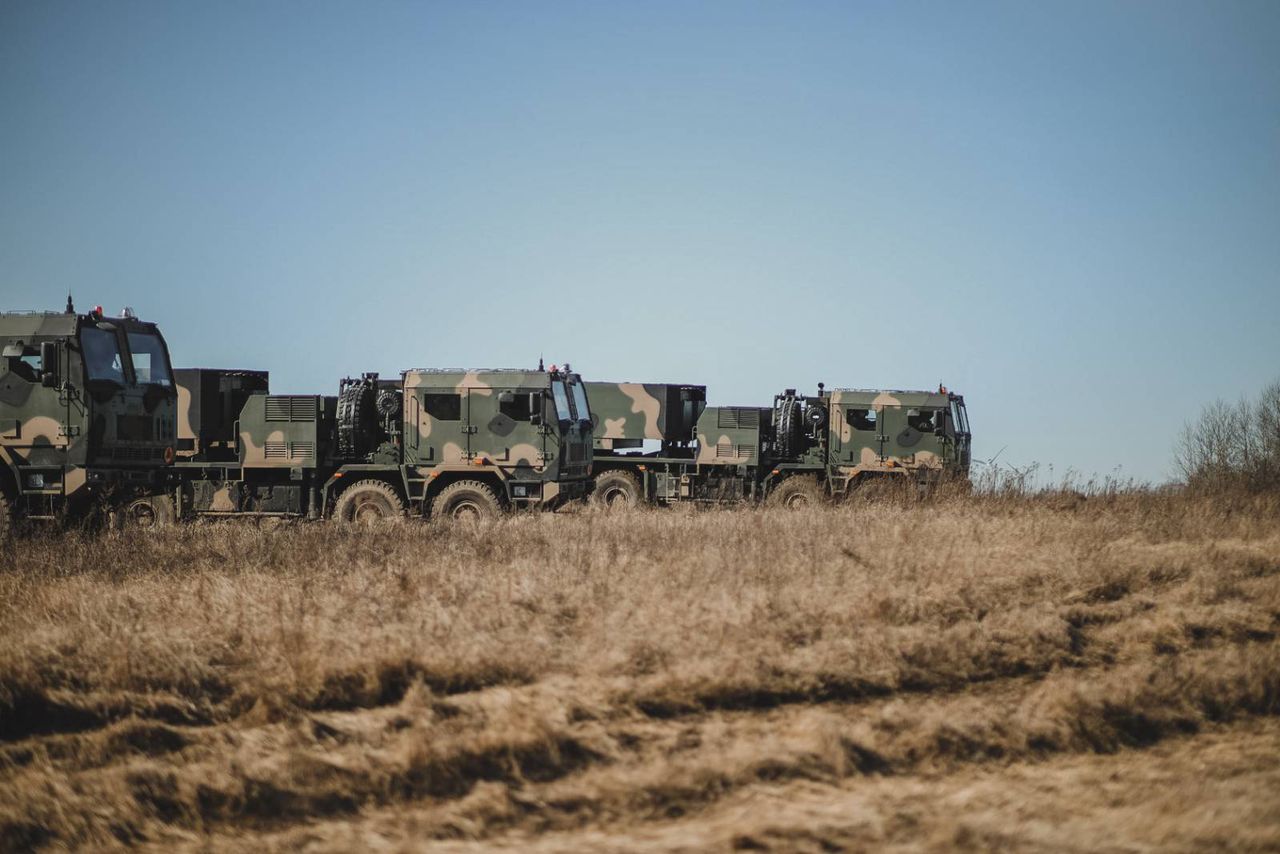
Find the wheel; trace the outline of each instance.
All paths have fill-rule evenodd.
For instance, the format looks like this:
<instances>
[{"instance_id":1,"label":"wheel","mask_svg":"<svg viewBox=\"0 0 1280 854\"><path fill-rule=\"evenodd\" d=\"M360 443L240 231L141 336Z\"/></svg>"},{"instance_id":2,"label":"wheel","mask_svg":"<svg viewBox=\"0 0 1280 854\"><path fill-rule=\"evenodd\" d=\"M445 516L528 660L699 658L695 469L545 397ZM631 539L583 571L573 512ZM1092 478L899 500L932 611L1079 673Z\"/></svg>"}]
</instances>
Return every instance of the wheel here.
<instances>
[{"instance_id":1,"label":"wheel","mask_svg":"<svg viewBox=\"0 0 1280 854\"><path fill-rule=\"evenodd\" d=\"M640 484L633 474L624 470L609 470L596 477L590 501L595 506L617 509L625 509L638 506L643 500Z\"/></svg>"},{"instance_id":2,"label":"wheel","mask_svg":"<svg viewBox=\"0 0 1280 854\"><path fill-rule=\"evenodd\" d=\"M16 524L16 509L6 493L0 488L0 543L8 542L14 535Z\"/></svg>"},{"instance_id":3,"label":"wheel","mask_svg":"<svg viewBox=\"0 0 1280 854\"><path fill-rule=\"evenodd\" d=\"M332 516L337 523L343 525L373 525L380 522L397 520L405 516L405 504L396 490L388 483L378 480L369 479L357 482L346 489L340 494L335 504Z\"/></svg>"},{"instance_id":4,"label":"wheel","mask_svg":"<svg viewBox=\"0 0 1280 854\"><path fill-rule=\"evenodd\" d=\"M767 500L768 505L797 509L814 506L823 502L824 496L816 478L804 476L791 476L777 486L769 493Z\"/></svg>"},{"instance_id":5,"label":"wheel","mask_svg":"<svg viewBox=\"0 0 1280 854\"><path fill-rule=\"evenodd\" d=\"M167 494L155 494L138 497L126 504L117 516L120 527L129 529L152 530L167 527L175 524L176 516L172 499Z\"/></svg>"},{"instance_id":6,"label":"wheel","mask_svg":"<svg viewBox=\"0 0 1280 854\"><path fill-rule=\"evenodd\" d=\"M497 517L501 511L501 503L492 489L482 482L471 480L462 480L451 484L443 489L433 500L431 506L431 517L463 520L468 519L475 520Z\"/></svg>"}]
</instances>

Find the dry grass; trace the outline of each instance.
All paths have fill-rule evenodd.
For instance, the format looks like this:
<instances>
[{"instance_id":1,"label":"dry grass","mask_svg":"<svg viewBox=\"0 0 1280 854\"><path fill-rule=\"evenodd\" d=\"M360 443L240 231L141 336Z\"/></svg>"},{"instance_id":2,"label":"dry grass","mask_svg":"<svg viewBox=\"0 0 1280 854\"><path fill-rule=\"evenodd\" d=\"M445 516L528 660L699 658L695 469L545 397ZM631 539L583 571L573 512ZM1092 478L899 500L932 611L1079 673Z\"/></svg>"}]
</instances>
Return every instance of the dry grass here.
<instances>
[{"instance_id":1,"label":"dry grass","mask_svg":"<svg viewBox=\"0 0 1280 854\"><path fill-rule=\"evenodd\" d=\"M1280 506L1274 497L1200 499L1176 494L1124 492L862 503L804 513L754 510L531 516L474 527L411 526L364 533L307 525L266 533L238 523L105 538L68 536L19 542L0 562L0 848L148 845L234 848L488 846L567 848L780 847L1102 848L1119 843L1095 824L1120 815L1133 822L1166 821L1190 785L1221 793L1224 821L1184 810L1165 833L1130 833L1133 846L1280 848L1280 776L1257 759L1275 752L1280 694ZM1125 779L1123 805L1098 800L1098 779ZM1035 796L1017 794L1040 779L1056 782Z\"/></svg>"}]
</instances>

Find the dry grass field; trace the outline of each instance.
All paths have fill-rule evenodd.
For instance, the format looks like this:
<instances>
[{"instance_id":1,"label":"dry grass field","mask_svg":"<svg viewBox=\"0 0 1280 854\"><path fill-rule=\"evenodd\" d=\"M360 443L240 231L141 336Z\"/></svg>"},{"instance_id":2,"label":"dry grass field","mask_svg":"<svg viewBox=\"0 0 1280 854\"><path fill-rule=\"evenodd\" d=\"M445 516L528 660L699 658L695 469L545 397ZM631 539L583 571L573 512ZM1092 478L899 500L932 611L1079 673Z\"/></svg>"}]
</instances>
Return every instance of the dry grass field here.
<instances>
[{"instance_id":1,"label":"dry grass field","mask_svg":"<svg viewBox=\"0 0 1280 854\"><path fill-rule=\"evenodd\" d=\"M116 535L37 538L8 546L0 563L0 849L139 846L160 850L707 850L1280 850L1280 498L1205 498L1135 491L1084 498L1069 494L865 502L812 511L732 510L537 515L473 526L406 525L368 532L305 524L269 532L235 523Z\"/></svg>"}]
</instances>

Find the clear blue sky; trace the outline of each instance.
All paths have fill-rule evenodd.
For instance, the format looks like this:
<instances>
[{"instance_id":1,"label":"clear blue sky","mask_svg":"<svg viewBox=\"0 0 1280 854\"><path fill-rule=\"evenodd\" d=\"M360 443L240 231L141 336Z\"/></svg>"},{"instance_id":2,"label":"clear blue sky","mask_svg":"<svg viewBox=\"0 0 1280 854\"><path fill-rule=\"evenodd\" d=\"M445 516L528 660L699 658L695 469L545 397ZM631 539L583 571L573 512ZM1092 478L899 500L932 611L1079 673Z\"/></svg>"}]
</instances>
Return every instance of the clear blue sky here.
<instances>
[{"instance_id":1,"label":"clear blue sky","mask_svg":"<svg viewBox=\"0 0 1280 854\"><path fill-rule=\"evenodd\" d=\"M1207 400L1255 392L1280 372L1280 3L755 3L21 2L0 0L0 307L59 308L70 288L81 305L130 306L163 325L177 365L270 368L277 390L333 392L341 374L422 366L493 366L569 360L589 378L704 382L714 403L766 403L784 386L954 387L968 396L978 456L1107 474L1164 479L1176 429Z\"/></svg>"}]
</instances>

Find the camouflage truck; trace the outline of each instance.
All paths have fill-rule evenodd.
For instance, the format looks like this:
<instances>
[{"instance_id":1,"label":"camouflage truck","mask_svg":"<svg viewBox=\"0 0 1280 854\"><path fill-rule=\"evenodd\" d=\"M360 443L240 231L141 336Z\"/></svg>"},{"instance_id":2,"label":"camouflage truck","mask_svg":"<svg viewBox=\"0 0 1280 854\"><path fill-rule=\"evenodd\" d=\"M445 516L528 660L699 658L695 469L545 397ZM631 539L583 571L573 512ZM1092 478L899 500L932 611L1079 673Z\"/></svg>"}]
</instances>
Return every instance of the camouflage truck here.
<instances>
[{"instance_id":1,"label":"camouflage truck","mask_svg":"<svg viewBox=\"0 0 1280 854\"><path fill-rule=\"evenodd\" d=\"M18 520L70 520L101 511L123 520L135 516L147 523L154 510L153 497L165 493L166 467L174 455L176 402L167 346L158 328L125 310L120 317L106 318L99 307L88 314L77 314L70 300L64 313L0 313L0 534L6 538Z\"/></svg>"},{"instance_id":2,"label":"camouflage truck","mask_svg":"<svg viewBox=\"0 0 1280 854\"><path fill-rule=\"evenodd\" d=\"M870 483L884 482L886 478L911 481L925 492L945 478L968 479L971 437L964 399L941 386L937 391L918 391L851 389L825 390L820 382L816 397L800 396L792 388L775 397L772 415L772 466L769 473L768 495L771 502L794 506L829 497L840 497Z\"/></svg>"},{"instance_id":3,"label":"camouflage truck","mask_svg":"<svg viewBox=\"0 0 1280 854\"><path fill-rule=\"evenodd\" d=\"M790 506L842 495L874 479L908 477L925 487L948 474L967 474L969 463L969 429L963 398L948 392L899 392L842 390L805 397L790 389L775 397L773 407L706 406L706 386L588 382L595 422L593 503L612 506L689 500L723 502L765 500ZM645 441L657 446L645 452Z\"/></svg>"},{"instance_id":4,"label":"camouflage truck","mask_svg":"<svg viewBox=\"0 0 1280 854\"><path fill-rule=\"evenodd\" d=\"M583 382L565 366L565 370L409 370L393 381L369 374L343 380L336 396L271 394L266 372L187 369L176 371L179 392L178 511L183 517L245 514L335 519L348 524L403 517L483 517L518 508L553 508L587 495L591 462L591 413Z\"/></svg>"}]
</instances>

